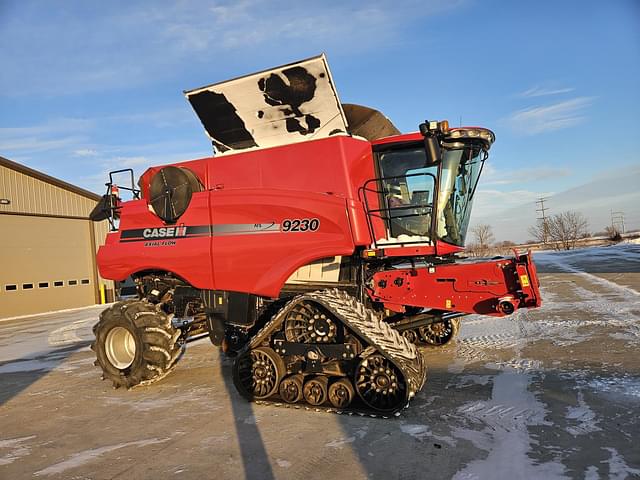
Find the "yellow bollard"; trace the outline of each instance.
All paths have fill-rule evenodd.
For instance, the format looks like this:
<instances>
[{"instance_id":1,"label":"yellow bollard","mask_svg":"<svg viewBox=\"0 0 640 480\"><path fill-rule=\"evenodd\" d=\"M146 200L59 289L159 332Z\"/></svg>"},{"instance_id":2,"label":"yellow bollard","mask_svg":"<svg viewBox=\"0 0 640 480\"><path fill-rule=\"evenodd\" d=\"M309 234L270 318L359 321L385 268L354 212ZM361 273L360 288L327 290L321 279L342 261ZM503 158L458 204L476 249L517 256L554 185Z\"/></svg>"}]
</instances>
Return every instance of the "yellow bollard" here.
<instances>
[{"instance_id":1,"label":"yellow bollard","mask_svg":"<svg viewBox=\"0 0 640 480\"><path fill-rule=\"evenodd\" d=\"M100 284L100 300L101 304L105 304L106 302L106 297L105 286L104 284Z\"/></svg>"}]
</instances>

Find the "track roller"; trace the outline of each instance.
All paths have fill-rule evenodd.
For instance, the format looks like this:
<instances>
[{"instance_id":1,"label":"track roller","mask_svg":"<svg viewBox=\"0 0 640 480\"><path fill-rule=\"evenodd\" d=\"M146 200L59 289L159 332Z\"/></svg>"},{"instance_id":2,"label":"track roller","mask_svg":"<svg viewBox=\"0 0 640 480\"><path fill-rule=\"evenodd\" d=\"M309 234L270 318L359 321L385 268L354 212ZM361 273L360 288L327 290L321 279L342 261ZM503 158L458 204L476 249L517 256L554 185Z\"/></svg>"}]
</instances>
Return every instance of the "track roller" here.
<instances>
[{"instance_id":1,"label":"track roller","mask_svg":"<svg viewBox=\"0 0 640 480\"><path fill-rule=\"evenodd\" d=\"M328 392L329 401L335 408L345 408L349 406L355 396L355 392L353 386L349 380L345 378L334 381L330 386Z\"/></svg>"},{"instance_id":2,"label":"track roller","mask_svg":"<svg viewBox=\"0 0 640 480\"><path fill-rule=\"evenodd\" d=\"M418 342L418 335L415 329L410 329L403 331L402 334L410 343L415 344Z\"/></svg>"},{"instance_id":3,"label":"track roller","mask_svg":"<svg viewBox=\"0 0 640 480\"><path fill-rule=\"evenodd\" d=\"M279 394L282 400L291 404L299 402L303 397L303 376L298 374L291 375L283 379L279 387Z\"/></svg>"},{"instance_id":4,"label":"track roller","mask_svg":"<svg viewBox=\"0 0 640 480\"><path fill-rule=\"evenodd\" d=\"M324 376L315 376L305 382L303 390L303 394L305 401L311 405L316 406L322 405L327 399L328 390L327 392L328 378Z\"/></svg>"}]
</instances>

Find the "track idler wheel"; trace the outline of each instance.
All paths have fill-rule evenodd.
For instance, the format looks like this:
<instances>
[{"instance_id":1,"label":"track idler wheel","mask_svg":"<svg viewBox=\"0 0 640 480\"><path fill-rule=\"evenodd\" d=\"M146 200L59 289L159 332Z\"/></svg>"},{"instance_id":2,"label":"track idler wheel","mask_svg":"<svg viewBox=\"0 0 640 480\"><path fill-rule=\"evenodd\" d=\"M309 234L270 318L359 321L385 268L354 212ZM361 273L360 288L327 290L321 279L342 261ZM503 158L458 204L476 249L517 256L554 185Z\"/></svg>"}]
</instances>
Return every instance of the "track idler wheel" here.
<instances>
[{"instance_id":1,"label":"track idler wheel","mask_svg":"<svg viewBox=\"0 0 640 480\"><path fill-rule=\"evenodd\" d=\"M456 336L459 329L459 319L444 319L443 321L427 325L419 328L418 331L420 340L432 346L442 346L448 343Z\"/></svg>"},{"instance_id":2,"label":"track idler wheel","mask_svg":"<svg viewBox=\"0 0 640 480\"><path fill-rule=\"evenodd\" d=\"M304 385L303 394L305 401L311 405L316 406L322 405L327 399L327 393L328 377L317 376L308 380Z\"/></svg>"},{"instance_id":3,"label":"track idler wheel","mask_svg":"<svg viewBox=\"0 0 640 480\"><path fill-rule=\"evenodd\" d=\"M299 402L303 397L303 379L302 375L295 374L297 375L291 375L283 379L279 387L279 393L282 400L291 404Z\"/></svg>"},{"instance_id":4,"label":"track idler wheel","mask_svg":"<svg viewBox=\"0 0 640 480\"><path fill-rule=\"evenodd\" d=\"M260 347L255 349L247 351L237 358L233 367L233 376L236 387L244 397L250 400L263 400L273 395L277 390L285 370L284 363L279 355L274 352L274 350L268 347Z\"/></svg>"},{"instance_id":5,"label":"track idler wheel","mask_svg":"<svg viewBox=\"0 0 640 480\"><path fill-rule=\"evenodd\" d=\"M356 370L355 377L355 382L358 394L365 404L375 410L386 412L396 410L401 407L406 397L405 393L406 387L404 379L393 364L383 356L379 354L373 354L363 359L359 364Z\"/></svg>"},{"instance_id":6,"label":"track idler wheel","mask_svg":"<svg viewBox=\"0 0 640 480\"><path fill-rule=\"evenodd\" d=\"M345 408L349 406L355 396L355 392L352 384L347 378L341 378L330 385L328 392L329 401L335 408Z\"/></svg>"}]
</instances>

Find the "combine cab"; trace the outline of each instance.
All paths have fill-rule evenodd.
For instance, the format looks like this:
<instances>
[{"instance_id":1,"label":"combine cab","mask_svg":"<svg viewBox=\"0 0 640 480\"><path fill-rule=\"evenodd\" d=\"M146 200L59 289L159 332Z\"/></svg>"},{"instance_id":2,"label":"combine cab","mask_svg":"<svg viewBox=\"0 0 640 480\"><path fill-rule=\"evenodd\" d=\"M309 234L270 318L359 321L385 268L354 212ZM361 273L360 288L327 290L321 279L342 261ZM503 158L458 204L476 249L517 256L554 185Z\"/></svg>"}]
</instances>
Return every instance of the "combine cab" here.
<instances>
[{"instance_id":1,"label":"combine cab","mask_svg":"<svg viewBox=\"0 0 640 480\"><path fill-rule=\"evenodd\" d=\"M116 388L155 382L172 370L188 340L204 335L234 358L234 383L247 400L298 403L342 411L389 415L399 412L423 386L427 370L417 346L446 344L455 336L461 317L471 313L500 316L540 305L537 276L529 254L479 261L461 260L473 198L494 134L485 128L449 128L447 122L424 122L416 133L400 134L390 121L374 109L340 103L324 56L186 92L217 153L213 157L147 169L136 185L116 186L112 178L92 217L109 219L113 228L97 255L101 276L117 280L134 277L139 299L119 302L103 312L94 329L97 363ZM119 191L129 189L134 199L122 201Z\"/></svg>"}]
</instances>

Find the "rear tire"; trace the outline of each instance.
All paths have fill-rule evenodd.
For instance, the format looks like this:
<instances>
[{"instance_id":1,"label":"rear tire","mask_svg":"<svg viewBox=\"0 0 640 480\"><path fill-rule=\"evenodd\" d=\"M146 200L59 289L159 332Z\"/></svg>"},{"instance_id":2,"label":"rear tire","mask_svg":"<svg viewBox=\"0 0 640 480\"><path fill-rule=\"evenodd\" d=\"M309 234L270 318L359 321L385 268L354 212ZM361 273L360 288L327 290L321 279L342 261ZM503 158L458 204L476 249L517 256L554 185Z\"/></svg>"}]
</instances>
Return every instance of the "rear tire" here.
<instances>
[{"instance_id":1,"label":"rear tire","mask_svg":"<svg viewBox=\"0 0 640 480\"><path fill-rule=\"evenodd\" d=\"M92 328L96 338L91 346L97 357L95 364L102 369L104 379L110 380L115 388L123 387L128 388L152 383L163 378L172 371L183 351L183 346L178 342L181 332L172 326L170 318L166 313L157 310L155 306L145 301L129 301L117 303L101 313L99 322Z\"/></svg>"}]
</instances>

